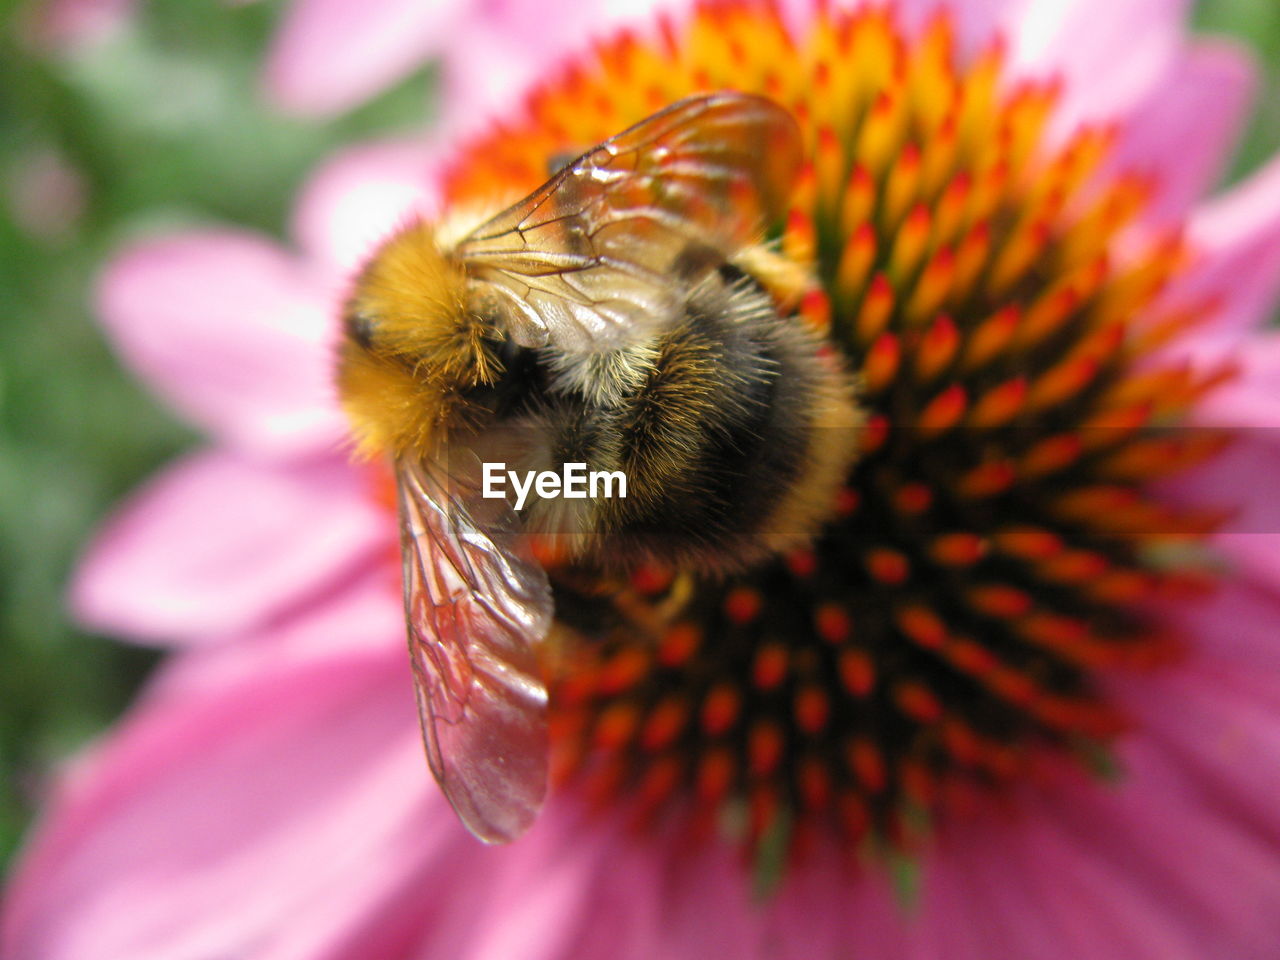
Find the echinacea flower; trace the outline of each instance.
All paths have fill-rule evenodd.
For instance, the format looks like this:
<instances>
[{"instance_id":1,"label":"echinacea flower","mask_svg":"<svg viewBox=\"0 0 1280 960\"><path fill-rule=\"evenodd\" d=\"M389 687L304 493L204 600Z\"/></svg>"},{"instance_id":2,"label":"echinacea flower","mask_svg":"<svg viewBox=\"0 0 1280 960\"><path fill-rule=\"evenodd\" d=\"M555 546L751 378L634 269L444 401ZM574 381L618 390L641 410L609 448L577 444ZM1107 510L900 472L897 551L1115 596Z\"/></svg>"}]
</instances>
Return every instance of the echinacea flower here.
<instances>
[{"instance_id":1,"label":"echinacea flower","mask_svg":"<svg viewBox=\"0 0 1280 960\"><path fill-rule=\"evenodd\" d=\"M303 195L296 254L232 230L143 243L115 261L102 283L101 311L124 357L216 442L160 477L112 522L90 551L74 594L85 619L136 638L182 641L123 725L69 770L25 854L6 901L2 949L13 958L575 958L579 957L1268 958L1280 940L1280 669L1274 497L1277 337L1260 329L1280 286L1280 165L1202 203L1248 105L1252 71L1232 46L1184 38L1179 5L1150 0L1000 5L958 1L788 13L750 2L711 5L614 38L545 81L495 133L464 146L437 178L411 149L367 148L338 159ZM681 96L725 87L764 93L796 113L809 155L778 242L822 281L797 307L859 374L869 433L833 520L812 546L723 581L700 581L676 615L663 613L663 572L639 571L626 600L565 597L562 615L604 606L614 627L579 641L552 684L558 791L530 835L508 848L481 848L461 831L424 773L402 645L392 516L373 477L345 462L327 376L338 298L361 247L413 210L536 187L553 156L597 142ZM668 617L657 647L633 641L629 610Z\"/></svg>"}]
</instances>

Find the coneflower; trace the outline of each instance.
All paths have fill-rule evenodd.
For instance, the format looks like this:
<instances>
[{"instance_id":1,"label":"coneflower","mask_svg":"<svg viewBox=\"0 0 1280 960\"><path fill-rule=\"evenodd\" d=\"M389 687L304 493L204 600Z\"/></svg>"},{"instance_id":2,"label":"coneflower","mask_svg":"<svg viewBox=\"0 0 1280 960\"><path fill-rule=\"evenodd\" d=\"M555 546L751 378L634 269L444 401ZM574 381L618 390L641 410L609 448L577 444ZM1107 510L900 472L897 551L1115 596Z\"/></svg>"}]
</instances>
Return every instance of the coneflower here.
<instances>
[{"instance_id":1,"label":"coneflower","mask_svg":"<svg viewBox=\"0 0 1280 960\"><path fill-rule=\"evenodd\" d=\"M603 41L550 77L447 163L413 145L364 147L342 155L306 188L297 220L303 257L243 231L193 231L133 245L107 268L98 302L117 349L158 391L217 440L139 493L91 547L73 592L85 620L131 637L185 641L126 719L61 782L6 891L0 951L16 960L510 958L880 958L1080 960L1271 957L1280 931L1280 692L1275 514L1268 476L1280 459L1269 429L1276 424L1277 336L1259 331L1280 287L1280 166L1197 209L1248 95L1250 70L1230 47L1182 42L1173 5L1113 0L1060 4L903 3L789 11L745 0L686 10ZM725 88L765 94L796 114L808 158L789 211L770 238L819 282L793 305L857 379L869 426L825 530L808 546L726 579L643 567L611 593L588 570L553 567L561 621L552 695L556 789L537 825L515 845L484 849L460 828L425 771L403 643L393 514L339 450L337 410L327 387L341 295L363 247L417 211L517 195L541 183L555 159L598 142L681 96Z\"/></svg>"},{"instance_id":2,"label":"coneflower","mask_svg":"<svg viewBox=\"0 0 1280 960\"><path fill-rule=\"evenodd\" d=\"M600 601L579 571L557 598L569 624L585 619L583 607L612 607L615 626L587 635L566 627L568 653L552 696L560 774L607 808L632 796L644 818L683 801L704 825L741 806L750 844L788 830L802 843L836 842L853 854L866 837L909 848L936 817L986 804L1032 770L1043 751L1071 754L1090 769L1109 769L1107 744L1126 725L1123 713L1098 690L1099 671L1153 669L1177 654L1177 629L1151 607L1207 588L1201 575L1160 561L1174 543L1194 542L1223 518L1216 504L1176 509L1152 494L1150 485L1213 455L1227 438L1204 431L1172 429L1199 398L1234 372L1229 360L1200 371L1159 357L1161 347L1210 318L1217 301L1207 293L1167 296L1167 287L1194 256L1177 223L1144 230L1143 212L1160 185L1149 175L1108 164L1118 130L1096 123L1052 134L1059 79L1011 76L999 38L967 58L957 51L952 16L944 6L914 35L899 26L892 6L820 11L795 38L770 6L740 3L702 6L686 22L664 21L656 43L625 32L529 94L527 109L460 152L444 188L453 202L528 191L545 177L549 159L604 139L675 99L725 88L765 94L794 111L804 130L808 159L775 242L821 281L795 306L855 371L868 421L862 455L835 507L836 517L812 545L742 575L681 585L692 596L671 604L672 571L641 569L623 595ZM655 619L665 623L660 644L651 641Z\"/></svg>"}]
</instances>

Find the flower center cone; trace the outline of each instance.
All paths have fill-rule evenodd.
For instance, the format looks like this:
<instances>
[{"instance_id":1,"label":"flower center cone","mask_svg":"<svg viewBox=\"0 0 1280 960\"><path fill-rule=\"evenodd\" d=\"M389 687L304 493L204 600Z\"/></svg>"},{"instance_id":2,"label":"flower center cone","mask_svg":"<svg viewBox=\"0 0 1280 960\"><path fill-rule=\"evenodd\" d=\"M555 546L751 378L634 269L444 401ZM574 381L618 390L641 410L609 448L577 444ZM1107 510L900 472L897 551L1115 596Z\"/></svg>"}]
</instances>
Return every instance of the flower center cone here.
<instances>
[{"instance_id":1,"label":"flower center cone","mask_svg":"<svg viewBox=\"0 0 1280 960\"><path fill-rule=\"evenodd\" d=\"M546 178L549 162L588 148L682 97L726 88L767 95L794 112L805 134L806 162L784 222L773 225L778 247L821 281L794 309L824 334L856 377L868 424L862 450L824 530L810 546L725 579L640 567L625 585L596 581L582 568L553 569L558 621L551 693L554 776L564 788L584 792L602 811L624 807L639 830L676 817L702 835L727 826L756 854L802 855L807 842L837 843L849 851L917 849L938 822L999 803L1046 758L1072 757L1095 775L1108 770L1108 747L1127 721L1100 692L1105 671L1157 669L1179 653L1177 632L1155 609L1210 588L1209 575L1170 561L1223 520L1221 511L1176 509L1158 499L1152 484L1217 453L1226 438L1175 426L1231 369L1198 372L1160 359L1163 346L1213 313L1213 302L1170 302L1167 284L1193 257L1178 230L1145 230L1141 216L1159 184L1115 169L1109 160L1118 130L1088 125L1065 134L1053 130L1058 83L1009 78L999 44L962 60L946 12L909 37L886 9L819 12L803 36L792 38L768 5L736 2L697 9L686 22L664 21L654 40L623 32L534 91L523 114L463 150L447 184L455 204L529 192Z\"/></svg>"}]
</instances>

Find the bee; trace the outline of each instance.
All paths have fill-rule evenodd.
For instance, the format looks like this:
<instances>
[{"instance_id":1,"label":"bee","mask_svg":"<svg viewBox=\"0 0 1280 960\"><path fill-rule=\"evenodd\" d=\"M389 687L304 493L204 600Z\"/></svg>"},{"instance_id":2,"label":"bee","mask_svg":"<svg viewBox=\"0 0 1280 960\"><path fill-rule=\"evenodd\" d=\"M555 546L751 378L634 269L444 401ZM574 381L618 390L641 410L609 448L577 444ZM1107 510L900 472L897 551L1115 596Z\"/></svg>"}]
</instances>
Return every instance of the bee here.
<instances>
[{"instance_id":1,"label":"bee","mask_svg":"<svg viewBox=\"0 0 1280 960\"><path fill-rule=\"evenodd\" d=\"M790 113L766 98L724 91L679 101L581 155L531 195L462 235L449 224L410 223L385 242L358 274L344 313L336 382L360 451L392 456L397 483L407 629L420 717L431 770L463 823L483 842L507 842L527 830L543 803L547 780L547 693L539 658L555 612L548 575L529 550L529 535L563 539L568 555L612 567L646 559L713 574L744 565L819 527L856 453L856 414L849 377L815 334L780 308L773 290L791 264L761 244L766 226L783 214L802 159L801 134ZM625 475L627 497L567 500L539 496L519 514L510 502L478 493L477 465L494 459L531 468L576 462Z\"/></svg>"}]
</instances>

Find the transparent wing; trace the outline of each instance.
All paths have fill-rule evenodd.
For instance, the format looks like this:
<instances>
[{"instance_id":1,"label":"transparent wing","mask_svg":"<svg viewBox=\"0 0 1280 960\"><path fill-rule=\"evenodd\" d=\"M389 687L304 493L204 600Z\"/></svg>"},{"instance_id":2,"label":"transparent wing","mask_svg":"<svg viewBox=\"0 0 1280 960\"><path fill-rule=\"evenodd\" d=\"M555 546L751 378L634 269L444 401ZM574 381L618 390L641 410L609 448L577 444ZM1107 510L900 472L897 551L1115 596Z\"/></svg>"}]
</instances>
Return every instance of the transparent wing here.
<instances>
[{"instance_id":1,"label":"transparent wing","mask_svg":"<svg viewBox=\"0 0 1280 960\"><path fill-rule=\"evenodd\" d=\"M783 212L801 162L801 134L789 112L766 98L734 92L681 100L584 154L533 194L470 233L456 249L480 295L498 304L497 315L510 318L509 335L522 346L554 345L568 352L604 350L674 316L682 286L687 289L734 251L758 239L765 225Z\"/></svg>"},{"instance_id":2,"label":"transparent wing","mask_svg":"<svg viewBox=\"0 0 1280 960\"><path fill-rule=\"evenodd\" d=\"M501 517L478 524L467 501L438 464L402 459L397 465L408 641L423 732L431 770L465 826L483 842L508 842L527 830L542 805L547 785L547 692L539 672L537 649L551 625L552 601L546 574L536 562L517 553L514 533Z\"/></svg>"}]
</instances>

